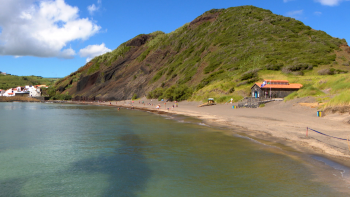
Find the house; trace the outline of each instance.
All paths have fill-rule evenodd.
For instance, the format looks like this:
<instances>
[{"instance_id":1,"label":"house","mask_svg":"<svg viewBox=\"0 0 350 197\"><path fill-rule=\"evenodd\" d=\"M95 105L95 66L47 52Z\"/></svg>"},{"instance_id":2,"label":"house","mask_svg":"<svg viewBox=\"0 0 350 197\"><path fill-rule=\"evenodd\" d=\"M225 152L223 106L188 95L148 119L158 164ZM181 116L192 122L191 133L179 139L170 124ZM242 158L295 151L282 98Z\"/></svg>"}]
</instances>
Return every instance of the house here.
<instances>
[{"instance_id":1,"label":"house","mask_svg":"<svg viewBox=\"0 0 350 197\"><path fill-rule=\"evenodd\" d=\"M47 86L45 85L39 85L35 86L27 85L23 87L19 86L15 88L11 88L5 91L6 90L0 90L0 96L14 96L31 97L40 97L41 95L41 88L47 88Z\"/></svg>"},{"instance_id":2,"label":"house","mask_svg":"<svg viewBox=\"0 0 350 197\"><path fill-rule=\"evenodd\" d=\"M266 80L266 79L261 83L256 83L252 86L251 91L251 93L252 97L259 98L283 98L294 92L299 90L303 85L301 84L290 84L289 81L285 80Z\"/></svg>"},{"instance_id":3,"label":"house","mask_svg":"<svg viewBox=\"0 0 350 197\"><path fill-rule=\"evenodd\" d=\"M7 90L3 93L3 96L14 96L17 91L17 88L11 88Z\"/></svg>"},{"instance_id":4,"label":"house","mask_svg":"<svg viewBox=\"0 0 350 197\"><path fill-rule=\"evenodd\" d=\"M39 86L28 86L24 87L29 91L29 96L32 97L40 97L41 95L41 90Z\"/></svg>"}]
</instances>

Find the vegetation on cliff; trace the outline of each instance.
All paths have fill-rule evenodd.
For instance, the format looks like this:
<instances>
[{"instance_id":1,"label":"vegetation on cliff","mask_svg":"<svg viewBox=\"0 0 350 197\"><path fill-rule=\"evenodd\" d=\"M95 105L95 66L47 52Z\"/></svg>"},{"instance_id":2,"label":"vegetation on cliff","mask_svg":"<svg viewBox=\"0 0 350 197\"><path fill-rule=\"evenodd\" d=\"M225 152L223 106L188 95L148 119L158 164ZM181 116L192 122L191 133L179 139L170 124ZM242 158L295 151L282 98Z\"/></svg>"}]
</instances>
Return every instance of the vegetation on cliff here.
<instances>
[{"instance_id":1,"label":"vegetation on cliff","mask_svg":"<svg viewBox=\"0 0 350 197\"><path fill-rule=\"evenodd\" d=\"M96 100L111 100L130 99L135 93L139 97L146 96L150 98L177 100L189 99L196 100L202 100L209 97L213 97L220 101L224 101L230 98L237 100L249 95L249 89L253 83L264 78L277 79L284 79L304 84L306 88L298 93L293 94L290 98L310 95L327 97L326 91L321 91L333 87L331 82L339 75L347 78L350 60L350 50L345 40L332 37L322 31L317 31L295 19L274 14L270 11L252 6L243 6L224 9L216 9L206 12L191 22L168 34L159 31L149 34L142 34L122 44L112 52L96 57L77 71L57 82L55 86L57 95L63 94L70 95L75 99ZM330 80L321 84L320 80L326 78ZM334 94L344 89L336 90L332 90Z\"/></svg>"}]
</instances>

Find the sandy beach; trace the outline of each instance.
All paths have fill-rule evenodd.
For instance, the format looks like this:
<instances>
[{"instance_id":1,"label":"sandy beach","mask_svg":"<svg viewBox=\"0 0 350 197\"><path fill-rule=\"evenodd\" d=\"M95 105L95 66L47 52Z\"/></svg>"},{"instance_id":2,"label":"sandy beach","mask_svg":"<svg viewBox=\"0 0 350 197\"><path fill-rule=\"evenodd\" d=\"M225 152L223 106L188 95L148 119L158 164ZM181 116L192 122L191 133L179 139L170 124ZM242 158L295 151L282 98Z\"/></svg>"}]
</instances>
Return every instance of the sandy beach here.
<instances>
[{"instance_id":1,"label":"sandy beach","mask_svg":"<svg viewBox=\"0 0 350 197\"><path fill-rule=\"evenodd\" d=\"M178 108L174 102L167 102L143 98L133 102L129 100L123 101L93 102L84 102L85 104L104 105L118 107L131 108L132 106L137 109L163 113L169 113L190 116L203 120L206 124L235 130L255 139L259 139L274 143L279 143L291 147L297 151L310 154L318 154L343 164L349 166L350 155L348 140L340 140L319 134L311 130L312 129L333 136L341 138L348 139L350 126L348 122L350 118L349 114L334 114L321 117L317 117L317 108L300 105L311 101L308 98L298 99L286 102L282 101L276 101L268 103L263 108L241 108L233 109L231 105L236 105L237 103L218 104L210 106L198 107L202 102L187 102L189 101L178 102ZM159 110L155 107L159 105ZM310 128L307 134L307 128Z\"/></svg>"}]
</instances>

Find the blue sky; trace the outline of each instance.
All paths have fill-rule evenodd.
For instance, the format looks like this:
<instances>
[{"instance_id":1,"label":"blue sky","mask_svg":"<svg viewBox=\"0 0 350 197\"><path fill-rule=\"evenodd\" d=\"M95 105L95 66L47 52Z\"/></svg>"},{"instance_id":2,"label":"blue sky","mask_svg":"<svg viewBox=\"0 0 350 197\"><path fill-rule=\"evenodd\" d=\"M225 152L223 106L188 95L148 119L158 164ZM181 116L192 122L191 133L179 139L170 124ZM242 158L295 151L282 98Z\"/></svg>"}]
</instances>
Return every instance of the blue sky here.
<instances>
[{"instance_id":1,"label":"blue sky","mask_svg":"<svg viewBox=\"0 0 350 197\"><path fill-rule=\"evenodd\" d=\"M0 71L20 76L27 75L34 75L46 77L63 77L75 71L89 60L95 56L115 49L122 43L142 33L150 33L158 30L168 33L191 21L206 11L215 8L225 8L246 5L251 5L270 10L276 14L292 17L300 20L314 29L324 31L334 37L344 38L350 43L350 28L349 24L350 18L350 0L215 0L203 0L199 1L185 0L152 0L148 1L142 0L137 1L101 0L0 0Z\"/></svg>"}]
</instances>

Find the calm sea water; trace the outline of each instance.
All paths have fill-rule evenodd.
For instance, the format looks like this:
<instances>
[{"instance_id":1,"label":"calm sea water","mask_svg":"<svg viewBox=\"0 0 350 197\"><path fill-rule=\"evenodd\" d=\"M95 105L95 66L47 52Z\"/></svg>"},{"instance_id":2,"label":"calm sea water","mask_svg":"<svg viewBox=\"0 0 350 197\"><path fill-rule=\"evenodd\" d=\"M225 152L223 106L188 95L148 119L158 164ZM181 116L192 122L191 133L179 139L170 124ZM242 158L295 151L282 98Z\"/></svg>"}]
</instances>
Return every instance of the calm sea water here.
<instances>
[{"instance_id":1,"label":"calm sea water","mask_svg":"<svg viewBox=\"0 0 350 197\"><path fill-rule=\"evenodd\" d=\"M270 151L263 145L247 139L225 135L218 129L200 125L200 121L184 117L171 118L140 111L123 109L117 112L116 108L93 106L26 103L0 103L0 196L147 196L151 197L186 196L336 196L343 196L326 185L315 181L308 169L298 161L287 156Z\"/></svg>"}]
</instances>

